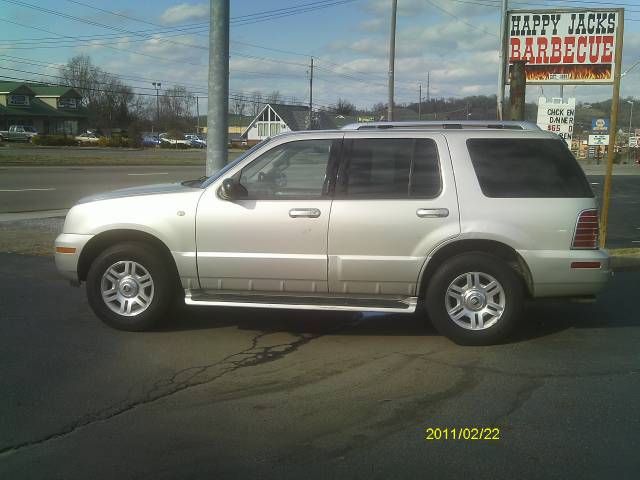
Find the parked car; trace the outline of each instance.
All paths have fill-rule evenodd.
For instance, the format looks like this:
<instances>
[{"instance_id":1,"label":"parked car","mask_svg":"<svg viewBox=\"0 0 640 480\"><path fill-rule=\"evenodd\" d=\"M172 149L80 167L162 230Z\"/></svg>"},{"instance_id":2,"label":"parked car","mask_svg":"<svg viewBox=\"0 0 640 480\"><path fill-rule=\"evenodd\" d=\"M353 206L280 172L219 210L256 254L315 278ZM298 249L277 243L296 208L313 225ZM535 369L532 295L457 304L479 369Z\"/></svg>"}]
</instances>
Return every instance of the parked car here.
<instances>
[{"instance_id":1,"label":"parked car","mask_svg":"<svg viewBox=\"0 0 640 480\"><path fill-rule=\"evenodd\" d=\"M160 135L159 133L159 138L160 142L169 143L167 144L174 145L181 144L189 146L191 146L191 141L187 139L183 136L182 138L177 139L173 138L169 138L167 133L161 133Z\"/></svg>"},{"instance_id":2,"label":"parked car","mask_svg":"<svg viewBox=\"0 0 640 480\"><path fill-rule=\"evenodd\" d=\"M58 270L75 284L85 281L89 303L98 317L113 327L125 330L145 330L156 324L168 310L180 289L187 305L408 313L420 312L442 333L458 343L482 345L502 341L516 328L526 300L551 297L590 299L605 288L611 275L610 255L599 247L598 213L592 189L563 140L526 122L358 123L342 130L287 133L261 142L207 179L124 189L83 199L68 212L62 233L55 242Z\"/></svg>"},{"instance_id":3,"label":"parked car","mask_svg":"<svg viewBox=\"0 0 640 480\"><path fill-rule=\"evenodd\" d=\"M99 141L101 137L93 133L88 132L79 135L75 137L75 140L80 144L97 144Z\"/></svg>"},{"instance_id":4,"label":"parked car","mask_svg":"<svg viewBox=\"0 0 640 480\"><path fill-rule=\"evenodd\" d=\"M191 146L195 148L206 148L207 145L206 141L195 134L185 134L185 139L189 141Z\"/></svg>"},{"instance_id":5,"label":"parked car","mask_svg":"<svg viewBox=\"0 0 640 480\"><path fill-rule=\"evenodd\" d=\"M7 131L0 131L0 141L18 141L31 142L34 136L38 135L37 131L34 127L30 126L20 125L11 125Z\"/></svg>"},{"instance_id":6,"label":"parked car","mask_svg":"<svg viewBox=\"0 0 640 480\"><path fill-rule=\"evenodd\" d=\"M142 140L142 146L145 147L156 147L160 145L160 140L157 136L151 135L143 135Z\"/></svg>"}]
</instances>

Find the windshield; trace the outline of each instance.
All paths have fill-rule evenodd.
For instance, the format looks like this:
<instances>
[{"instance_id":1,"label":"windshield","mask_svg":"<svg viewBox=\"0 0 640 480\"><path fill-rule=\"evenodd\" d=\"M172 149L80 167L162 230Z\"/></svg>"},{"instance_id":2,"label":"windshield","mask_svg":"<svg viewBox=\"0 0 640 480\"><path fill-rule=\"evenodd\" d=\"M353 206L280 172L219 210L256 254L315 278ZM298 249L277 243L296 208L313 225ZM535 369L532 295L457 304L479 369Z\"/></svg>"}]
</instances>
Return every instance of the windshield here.
<instances>
[{"instance_id":1,"label":"windshield","mask_svg":"<svg viewBox=\"0 0 640 480\"><path fill-rule=\"evenodd\" d=\"M269 137L247 150L230 163L225 166L206 179L201 185L202 188L205 188L240 162L269 142L272 139Z\"/></svg>"}]
</instances>

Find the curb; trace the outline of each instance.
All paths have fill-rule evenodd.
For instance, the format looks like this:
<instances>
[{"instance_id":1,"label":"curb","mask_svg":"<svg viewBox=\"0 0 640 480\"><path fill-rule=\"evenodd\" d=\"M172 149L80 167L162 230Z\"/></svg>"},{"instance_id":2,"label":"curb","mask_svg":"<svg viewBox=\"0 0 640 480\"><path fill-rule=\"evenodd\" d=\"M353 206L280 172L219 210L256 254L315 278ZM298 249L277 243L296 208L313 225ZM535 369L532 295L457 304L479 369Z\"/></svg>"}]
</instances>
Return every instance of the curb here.
<instances>
[{"instance_id":1,"label":"curb","mask_svg":"<svg viewBox=\"0 0 640 480\"><path fill-rule=\"evenodd\" d=\"M616 272L635 271L640 271L640 256L627 256L623 255L617 256L612 255L611 258L612 265L612 269Z\"/></svg>"}]
</instances>

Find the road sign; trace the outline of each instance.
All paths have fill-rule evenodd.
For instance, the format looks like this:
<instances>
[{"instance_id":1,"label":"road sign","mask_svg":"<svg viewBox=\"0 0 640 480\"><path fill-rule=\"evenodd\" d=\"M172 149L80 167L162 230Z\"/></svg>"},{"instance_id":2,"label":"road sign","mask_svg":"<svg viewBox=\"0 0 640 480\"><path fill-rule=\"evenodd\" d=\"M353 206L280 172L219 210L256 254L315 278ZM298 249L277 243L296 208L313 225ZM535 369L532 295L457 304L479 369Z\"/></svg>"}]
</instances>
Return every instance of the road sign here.
<instances>
[{"instance_id":1,"label":"road sign","mask_svg":"<svg viewBox=\"0 0 640 480\"><path fill-rule=\"evenodd\" d=\"M565 101L561 98L553 98L547 101L546 97L539 97L538 108L537 125L542 129L558 134L570 146L574 127L575 105L575 98L570 98Z\"/></svg>"},{"instance_id":2,"label":"road sign","mask_svg":"<svg viewBox=\"0 0 640 480\"><path fill-rule=\"evenodd\" d=\"M608 145L609 143L609 135L589 135L588 144L590 146L604 145Z\"/></svg>"},{"instance_id":3,"label":"road sign","mask_svg":"<svg viewBox=\"0 0 640 480\"><path fill-rule=\"evenodd\" d=\"M634 136L630 136L632 137L629 137L629 147L632 148L637 148L638 146L638 137Z\"/></svg>"},{"instance_id":4,"label":"road sign","mask_svg":"<svg viewBox=\"0 0 640 480\"><path fill-rule=\"evenodd\" d=\"M608 134L609 130L609 118L592 118L592 125L591 129L592 133L597 134Z\"/></svg>"},{"instance_id":5,"label":"road sign","mask_svg":"<svg viewBox=\"0 0 640 480\"><path fill-rule=\"evenodd\" d=\"M623 12L619 9L561 9L549 10L513 10L508 12L508 27L506 33L506 50L511 69L514 62L520 60L527 60L526 75L527 84L541 83L558 84L614 83L614 68L621 60L621 51L618 47L621 41L623 26Z\"/></svg>"}]
</instances>

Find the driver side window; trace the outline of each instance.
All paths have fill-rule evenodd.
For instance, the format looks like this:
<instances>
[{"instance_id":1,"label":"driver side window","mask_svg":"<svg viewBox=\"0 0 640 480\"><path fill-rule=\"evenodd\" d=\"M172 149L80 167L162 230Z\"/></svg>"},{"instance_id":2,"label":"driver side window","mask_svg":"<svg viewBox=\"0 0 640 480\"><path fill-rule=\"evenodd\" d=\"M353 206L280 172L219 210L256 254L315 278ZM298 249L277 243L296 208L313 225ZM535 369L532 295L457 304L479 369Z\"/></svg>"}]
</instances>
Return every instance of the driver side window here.
<instances>
[{"instance_id":1,"label":"driver side window","mask_svg":"<svg viewBox=\"0 0 640 480\"><path fill-rule=\"evenodd\" d=\"M250 199L269 199L294 197L317 198L322 196L332 145L335 140L329 139L321 140L305 140L291 142L277 146L262 155L241 171L239 183L246 188Z\"/></svg>"}]
</instances>

